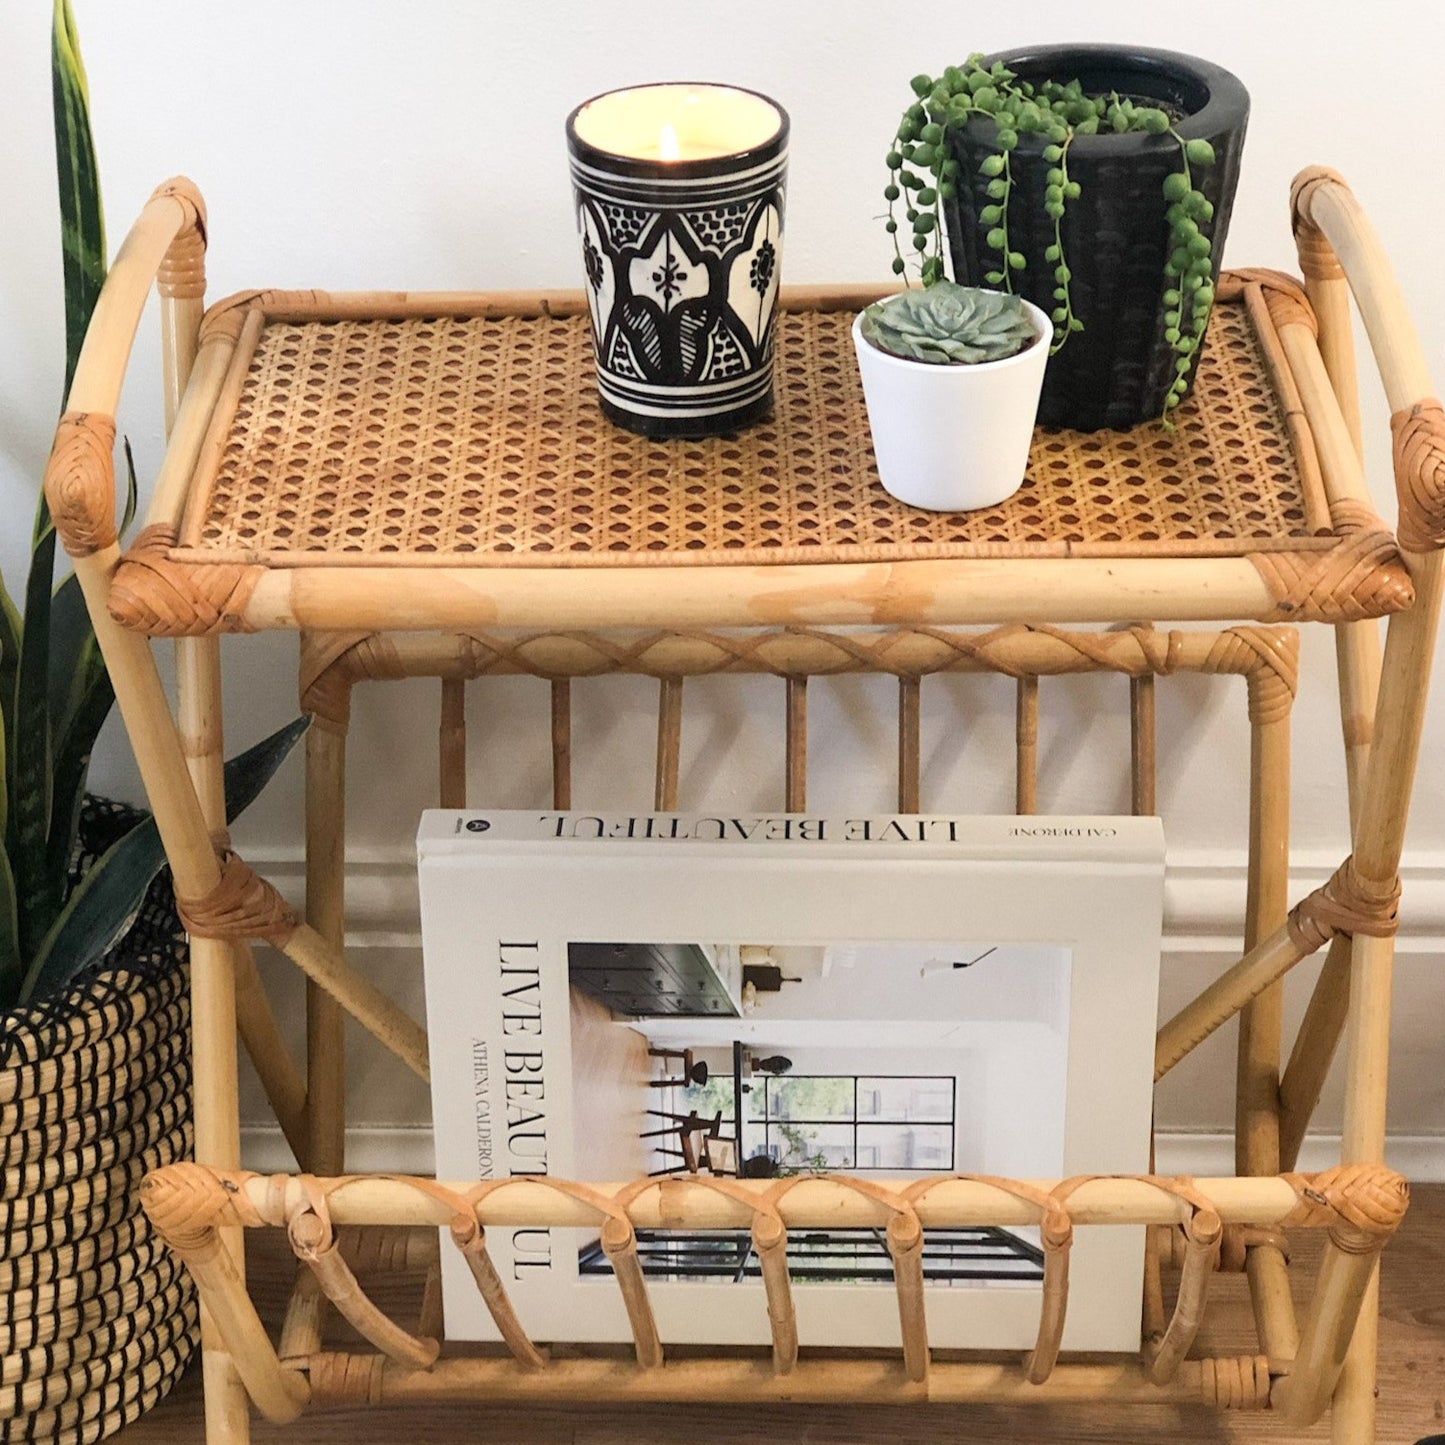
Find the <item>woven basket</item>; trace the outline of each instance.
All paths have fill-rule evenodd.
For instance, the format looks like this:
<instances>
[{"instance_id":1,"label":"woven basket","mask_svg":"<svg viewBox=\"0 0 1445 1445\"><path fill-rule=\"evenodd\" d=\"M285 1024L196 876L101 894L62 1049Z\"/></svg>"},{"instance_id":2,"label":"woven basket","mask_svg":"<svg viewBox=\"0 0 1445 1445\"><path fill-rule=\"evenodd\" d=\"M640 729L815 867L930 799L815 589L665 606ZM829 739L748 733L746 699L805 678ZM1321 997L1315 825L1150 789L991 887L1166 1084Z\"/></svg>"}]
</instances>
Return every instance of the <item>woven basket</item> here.
<instances>
[{"instance_id":1,"label":"woven basket","mask_svg":"<svg viewBox=\"0 0 1445 1445\"><path fill-rule=\"evenodd\" d=\"M1068 176L1082 188L1061 224L1074 312L1085 325L1049 360L1039 412L1041 424L1085 431L1127 427L1159 417L1176 374L1174 352L1165 339L1165 267L1170 247L1163 184L1180 163L1174 137L1126 133L1074 137L1068 156ZM1212 263L1217 281L1239 169L1250 101L1235 76L1207 62L1172 52L1098 45L1065 45L993 54L1026 81L1079 79L1087 92L1145 97L1181 113L1179 135L1210 140L1216 163L1195 169L1195 182L1214 206ZM943 202L954 279L979 286L999 262L978 219L987 180L978 169L986 157L997 152L997 125L987 116L947 131L952 154L962 163L956 199ZM1049 313L1054 309L1054 267L1043 254L1054 241L1054 223L1044 210L1049 168L1041 135L1022 135L1010 161L1014 189L1008 219L1010 248L1022 253L1028 263L1017 285L1020 293Z\"/></svg>"},{"instance_id":2,"label":"woven basket","mask_svg":"<svg viewBox=\"0 0 1445 1445\"><path fill-rule=\"evenodd\" d=\"M147 1171L191 1154L189 1003L183 939L165 878L157 881L125 941L62 995L11 1013L0 1024L0 1354L0 1442L92 1442L113 1434L168 1392L196 1347L199 1315L191 1280L153 1233L138 1204L136 1186ZM82 822L77 876L140 816L119 805L89 799Z\"/></svg>"}]
</instances>

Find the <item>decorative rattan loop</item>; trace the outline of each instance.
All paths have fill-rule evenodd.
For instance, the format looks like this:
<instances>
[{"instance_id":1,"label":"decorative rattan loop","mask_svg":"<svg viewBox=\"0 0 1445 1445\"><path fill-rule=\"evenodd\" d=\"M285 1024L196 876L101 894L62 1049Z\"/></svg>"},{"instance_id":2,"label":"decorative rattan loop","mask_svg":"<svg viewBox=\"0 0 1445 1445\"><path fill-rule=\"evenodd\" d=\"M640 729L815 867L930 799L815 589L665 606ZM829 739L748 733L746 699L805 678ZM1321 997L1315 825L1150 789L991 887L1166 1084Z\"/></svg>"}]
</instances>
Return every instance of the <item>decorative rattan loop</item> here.
<instances>
[{"instance_id":1,"label":"decorative rattan loop","mask_svg":"<svg viewBox=\"0 0 1445 1445\"><path fill-rule=\"evenodd\" d=\"M493 1192L519 1182L551 1189L592 1209L601 1217L600 1243L610 1263L631 1324L638 1363L645 1369L661 1367L663 1360L662 1347L638 1256L635 1230L628 1213L629 1206L642 1193L656 1186L656 1181L640 1178L609 1197L582 1183L541 1176L484 1181L473 1186L463 1198L467 1210L474 1210L476 1204Z\"/></svg>"},{"instance_id":2,"label":"decorative rattan loop","mask_svg":"<svg viewBox=\"0 0 1445 1445\"><path fill-rule=\"evenodd\" d=\"M324 1294L355 1329L391 1359L413 1368L428 1369L435 1361L441 1348L435 1339L417 1337L394 1323L365 1295L337 1243L324 1188L316 1178L302 1174L294 1179L295 1188L288 1194L287 1232L294 1254L309 1266Z\"/></svg>"},{"instance_id":3,"label":"decorative rattan loop","mask_svg":"<svg viewBox=\"0 0 1445 1445\"><path fill-rule=\"evenodd\" d=\"M299 924L299 916L268 881L261 878L235 853L225 852L219 856L221 878L210 894L200 898L177 897L177 909L190 934L196 937L238 940L260 938L280 947L289 939Z\"/></svg>"},{"instance_id":4,"label":"decorative rattan loop","mask_svg":"<svg viewBox=\"0 0 1445 1445\"><path fill-rule=\"evenodd\" d=\"M1289 932L1298 947L1312 953L1338 934L1390 937L1398 931L1398 908L1401 888L1398 876L1384 885L1360 877L1352 855L1343 862L1330 879L1296 905L1288 917Z\"/></svg>"},{"instance_id":5,"label":"decorative rattan loop","mask_svg":"<svg viewBox=\"0 0 1445 1445\"><path fill-rule=\"evenodd\" d=\"M1438 399L1428 398L1391 416L1393 461L1399 504L1398 538L1402 547L1411 552L1422 553L1445 547L1445 410Z\"/></svg>"},{"instance_id":6,"label":"decorative rattan loop","mask_svg":"<svg viewBox=\"0 0 1445 1445\"><path fill-rule=\"evenodd\" d=\"M115 419L99 413L66 412L60 420L45 476L45 493L54 523L66 551L73 557L87 557L116 543L114 449L116 437Z\"/></svg>"}]
</instances>

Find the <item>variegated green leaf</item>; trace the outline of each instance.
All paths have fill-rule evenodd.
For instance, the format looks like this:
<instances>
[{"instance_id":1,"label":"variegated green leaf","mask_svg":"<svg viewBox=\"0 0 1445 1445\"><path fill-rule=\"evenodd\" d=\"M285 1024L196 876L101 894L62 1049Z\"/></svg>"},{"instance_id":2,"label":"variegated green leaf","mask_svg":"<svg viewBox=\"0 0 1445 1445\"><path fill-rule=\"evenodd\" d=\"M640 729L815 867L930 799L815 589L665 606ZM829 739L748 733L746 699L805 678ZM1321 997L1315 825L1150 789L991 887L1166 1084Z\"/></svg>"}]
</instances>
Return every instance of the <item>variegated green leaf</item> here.
<instances>
[{"instance_id":1,"label":"variegated green leaf","mask_svg":"<svg viewBox=\"0 0 1445 1445\"><path fill-rule=\"evenodd\" d=\"M50 820L51 744L49 713L49 667L51 584L55 551L55 534L50 529L34 547L26 592L25 618L17 681L17 701L12 746L14 755L11 818L13 844L10 853L16 891L21 947L27 957L32 955L53 921L61 899L64 879L54 879L47 871L46 845Z\"/></svg>"},{"instance_id":2,"label":"variegated green leaf","mask_svg":"<svg viewBox=\"0 0 1445 1445\"><path fill-rule=\"evenodd\" d=\"M60 839L69 834L73 797L52 798L52 750L56 741L52 709L53 669L64 661L52 658L52 595L56 541L43 495L37 505L23 625L15 668L14 705L10 720L7 847L16 900L17 934L22 957L30 958L51 929L64 896L69 852ZM52 33L52 85L65 301L66 355L65 389L68 393L88 323L106 275L106 250L102 209L88 109L88 88L69 0L55 0ZM75 761L90 750L79 731L65 748L67 794L83 788L83 766L77 779ZM94 710L81 704L93 690L81 684L74 716L91 728ZM83 657L91 646L77 628L77 644ZM53 848L51 836L52 812L60 817Z\"/></svg>"},{"instance_id":3,"label":"variegated green leaf","mask_svg":"<svg viewBox=\"0 0 1445 1445\"><path fill-rule=\"evenodd\" d=\"M52 75L66 306L67 363L65 389L67 394L88 323L106 274L106 242L97 166L89 117L88 83L80 53L77 31L69 0L55 0L52 40Z\"/></svg>"},{"instance_id":4,"label":"variegated green leaf","mask_svg":"<svg viewBox=\"0 0 1445 1445\"><path fill-rule=\"evenodd\" d=\"M23 979L25 970L18 937L15 888L7 856L0 850L0 1000L5 1001L7 1006L16 999Z\"/></svg>"},{"instance_id":5,"label":"variegated green leaf","mask_svg":"<svg viewBox=\"0 0 1445 1445\"><path fill-rule=\"evenodd\" d=\"M23 623L8 590L0 579L0 723L1 743L7 744L13 734L17 680ZM6 746L6 763L0 770L0 841L8 848L10 835L9 800L13 787L10 748Z\"/></svg>"}]
</instances>

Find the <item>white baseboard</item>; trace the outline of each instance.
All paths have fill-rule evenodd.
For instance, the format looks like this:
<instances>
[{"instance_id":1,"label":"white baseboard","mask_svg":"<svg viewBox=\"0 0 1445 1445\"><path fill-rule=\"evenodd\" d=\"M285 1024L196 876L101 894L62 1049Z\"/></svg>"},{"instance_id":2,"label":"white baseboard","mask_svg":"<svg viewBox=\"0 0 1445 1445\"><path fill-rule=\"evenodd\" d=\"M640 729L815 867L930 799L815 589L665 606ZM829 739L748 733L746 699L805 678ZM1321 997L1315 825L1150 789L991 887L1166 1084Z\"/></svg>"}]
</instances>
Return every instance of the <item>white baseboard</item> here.
<instances>
[{"instance_id":1,"label":"white baseboard","mask_svg":"<svg viewBox=\"0 0 1445 1445\"><path fill-rule=\"evenodd\" d=\"M1223 964L1240 949L1239 923L1246 893L1243 857L1234 852L1194 850L1170 853L1166 874L1165 957L1218 956ZM350 923L347 942L350 949L420 949L414 857L402 849L355 849L348 863L347 892ZM1445 853L1408 854L1402 866L1403 898L1401 930L1397 940L1402 966L1444 978L1432 965L1445 961ZM430 1126L419 1124L353 1128L349 1134L349 1168L427 1174L434 1168ZM1216 1177L1233 1173L1233 1138L1222 1132L1175 1132L1158 1135L1157 1163L1160 1173ZM1389 1163L1409 1178L1424 1182L1445 1182L1445 1134L1400 1134L1389 1139ZM259 1126L243 1130L243 1152L249 1167L266 1172L290 1170L295 1164L275 1127ZM304 868L297 851L253 849L247 855L294 900L303 895ZM1297 853L1291 877L1291 896L1298 898L1325 880L1340 858L1320 848ZM1339 1161L1340 1137L1323 1134L1307 1138L1300 1167L1314 1172ZM1428 1026L1432 1033L1445 1008L1428 1009ZM1424 1060L1433 1056L1417 1046L1412 1056ZM1445 1007L1445 983L1441 983L1439 1003Z\"/></svg>"},{"instance_id":2,"label":"white baseboard","mask_svg":"<svg viewBox=\"0 0 1445 1445\"><path fill-rule=\"evenodd\" d=\"M1159 1174L1216 1177L1234 1174L1234 1136L1222 1133L1179 1133L1156 1135L1156 1167ZM1445 1135L1415 1135L1388 1136L1386 1147L1388 1165L1416 1183L1445 1183ZM1304 1139L1298 1169L1313 1173L1329 1168L1340 1162L1341 1140L1340 1135L1310 1134Z\"/></svg>"},{"instance_id":3,"label":"white baseboard","mask_svg":"<svg viewBox=\"0 0 1445 1445\"><path fill-rule=\"evenodd\" d=\"M1245 862L1238 850L1170 850L1167 860L1164 953L1225 953L1238 949L1246 886ZM354 848L348 861L346 889L349 921L349 947L420 947L414 853L404 849ZM1402 954L1445 953L1445 852L1422 850L1405 856L1401 868L1403 895L1398 949ZM247 850L247 858L295 902L304 895L304 865L297 850L258 847ZM1290 896L1297 899L1325 881L1343 856L1343 851L1314 847L1297 850L1291 871Z\"/></svg>"},{"instance_id":4,"label":"white baseboard","mask_svg":"<svg viewBox=\"0 0 1445 1445\"><path fill-rule=\"evenodd\" d=\"M348 1130L347 1168L359 1172L386 1172L428 1175L435 1169L431 1130L424 1126L382 1128L360 1126ZM1234 1173L1233 1137L1222 1133L1171 1133L1156 1137L1156 1170L1163 1176L1185 1175L1202 1178L1226 1176ZM1387 1140L1387 1163L1413 1181L1421 1183L1445 1183L1445 1135L1398 1135ZM262 1173L289 1172L297 1166L278 1129L269 1126L243 1129L242 1149L245 1166ZM1340 1136L1312 1135L1306 1138L1298 1168L1315 1173L1340 1161Z\"/></svg>"}]
</instances>

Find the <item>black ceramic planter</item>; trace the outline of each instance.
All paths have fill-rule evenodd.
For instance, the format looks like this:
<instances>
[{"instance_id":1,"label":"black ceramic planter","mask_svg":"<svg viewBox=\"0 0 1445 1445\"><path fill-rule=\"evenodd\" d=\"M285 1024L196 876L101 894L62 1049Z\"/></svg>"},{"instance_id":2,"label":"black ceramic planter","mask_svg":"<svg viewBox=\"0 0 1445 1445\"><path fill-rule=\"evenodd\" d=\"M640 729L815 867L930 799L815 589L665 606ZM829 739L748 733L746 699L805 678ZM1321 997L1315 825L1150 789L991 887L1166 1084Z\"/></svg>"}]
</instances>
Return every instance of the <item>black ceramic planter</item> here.
<instances>
[{"instance_id":1,"label":"black ceramic planter","mask_svg":"<svg viewBox=\"0 0 1445 1445\"><path fill-rule=\"evenodd\" d=\"M1082 188L1061 224L1075 314L1084 324L1049 362L1039 414L1041 424L1081 429L1124 428L1160 417L1175 372L1175 354L1164 338L1164 293L1173 283L1164 275L1170 244L1163 188L1166 176L1179 169L1179 147L1173 137L1129 133L1076 136L1068 152L1069 177ZM1194 168L1194 182L1215 208L1208 227L1216 279L1228 227L1249 110L1248 94L1238 79L1218 66L1170 51L1068 44L989 55L988 64L1000 60L1024 80L1079 80L1087 93L1117 93L1162 104L1185 117L1175 126L1182 137L1208 139L1216 153L1213 165ZM998 153L994 121L977 117L961 128L949 127L949 146L962 165L956 200L946 204L945 219L954 278L978 286L999 263L978 220L987 181L978 170L986 156ZM1042 136L1023 135L1011 157L1013 188L1008 217L1010 245L1028 261L1015 289L1047 312L1054 308L1052 266L1043 256L1055 237L1043 204L1047 170Z\"/></svg>"}]
</instances>

